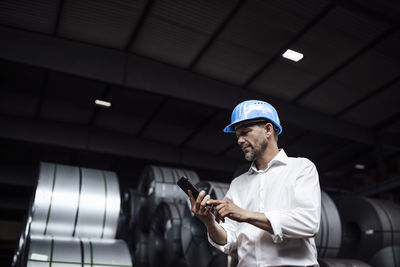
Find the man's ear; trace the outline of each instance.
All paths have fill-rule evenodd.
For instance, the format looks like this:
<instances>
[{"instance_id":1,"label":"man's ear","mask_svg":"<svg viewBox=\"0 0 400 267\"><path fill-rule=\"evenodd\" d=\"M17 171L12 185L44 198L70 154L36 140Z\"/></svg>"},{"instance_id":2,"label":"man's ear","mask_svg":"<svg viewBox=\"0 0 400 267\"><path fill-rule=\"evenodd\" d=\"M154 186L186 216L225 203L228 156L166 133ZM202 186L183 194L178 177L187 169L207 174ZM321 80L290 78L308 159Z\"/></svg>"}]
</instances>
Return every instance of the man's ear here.
<instances>
[{"instance_id":1,"label":"man's ear","mask_svg":"<svg viewBox=\"0 0 400 267\"><path fill-rule=\"evenodd\" d=\"M273 127L271 123L266 123L264 126L264 130L266 131L267 137L271 136L273 133Z\"/></svg>"}]
</instances>

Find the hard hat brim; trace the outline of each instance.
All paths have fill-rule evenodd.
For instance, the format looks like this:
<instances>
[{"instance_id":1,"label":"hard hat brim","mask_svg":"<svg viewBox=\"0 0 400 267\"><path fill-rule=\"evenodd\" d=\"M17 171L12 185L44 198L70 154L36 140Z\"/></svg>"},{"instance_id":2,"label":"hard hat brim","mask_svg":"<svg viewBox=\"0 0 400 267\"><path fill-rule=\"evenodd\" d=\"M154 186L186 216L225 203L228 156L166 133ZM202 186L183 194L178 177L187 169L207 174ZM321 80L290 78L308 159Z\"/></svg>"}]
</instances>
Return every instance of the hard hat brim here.
<instances>
[{"instance_id":1,"label":"hard hat brim","mask_svg":"<svg viewBox=\"0 0 400 267\"><path fill-rule=\"evenodd\" d=\"M279 135L280 135L282 131L282 127L272 120L268 118L260 117L258 118L254 118L246 120L242 120L236 121L226 126L223 130L224 133L236 133L234 126L239 123L246 121L251 121L259 119L264 119L271 122L271 123L279 129L278 134Z\"/></svg>"}]
</instances>

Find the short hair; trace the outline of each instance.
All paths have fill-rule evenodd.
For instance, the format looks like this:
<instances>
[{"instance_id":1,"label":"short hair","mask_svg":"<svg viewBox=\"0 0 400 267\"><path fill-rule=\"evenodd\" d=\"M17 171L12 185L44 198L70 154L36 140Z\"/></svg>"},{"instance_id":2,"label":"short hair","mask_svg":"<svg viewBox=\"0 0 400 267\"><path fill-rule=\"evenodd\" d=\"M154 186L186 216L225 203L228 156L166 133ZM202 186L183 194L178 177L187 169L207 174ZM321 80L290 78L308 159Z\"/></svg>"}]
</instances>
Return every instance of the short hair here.
<instances>
[{"instance_id":1,"label":"short hair","mask_svg":"<svg viewBox=\"0 0 400 267\"><path fill-rule=\"evenodd\" d=\"M278 142L278 137L280 129L271 121L267 119L265 119L261 121L253 121L255 122L249 121L248 123L244 123L239 126L239 128L243 127L247 127L257 125L264 125L268 123L271 123L273 127L274 135L274 139L275 137L276 142ZM235 130L237 130L236 127Z\"/></svg>"}]
</instances>

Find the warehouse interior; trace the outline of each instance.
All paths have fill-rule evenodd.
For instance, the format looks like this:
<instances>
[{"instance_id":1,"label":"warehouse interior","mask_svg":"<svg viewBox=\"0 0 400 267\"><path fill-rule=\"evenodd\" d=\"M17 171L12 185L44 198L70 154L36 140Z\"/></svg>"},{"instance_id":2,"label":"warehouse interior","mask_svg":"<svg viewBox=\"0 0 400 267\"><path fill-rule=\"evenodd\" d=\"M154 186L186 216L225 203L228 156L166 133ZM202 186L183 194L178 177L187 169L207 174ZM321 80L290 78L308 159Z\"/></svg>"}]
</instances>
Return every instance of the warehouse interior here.
<instances>
[{"instance_id":1,"label":"warehouse interior","mask_svg":"<svg viewBox=\"0 0 400 267\"><path fill-rule=\"evenodd\" d=\"M308 157L317 166L322 190L332 196L357 196L383 200L400 205L400 4L395 1L359 0L313 0L309 1L235 0L205 1L185 0L55 0L21 1L2 0L0 4L0 215L0 264L5 267L11 264L36 187L42 162L105 170L117 173L121 191L138 187L141 174L148 164L193 170L201 179L229 184L233 178L247 170L250 165L244 158L234 134L225 134L222 130L230 121L232 109L242 100L257 99L269 102L278 110L283 129L278 145L291 157ZM281 56L288 49L300 52L305 56L297 63ZM398 232L391 246L400 246L400 236ZM107 101L111 107L97 105L95 100Z\"/></svg>"}]
</instances>

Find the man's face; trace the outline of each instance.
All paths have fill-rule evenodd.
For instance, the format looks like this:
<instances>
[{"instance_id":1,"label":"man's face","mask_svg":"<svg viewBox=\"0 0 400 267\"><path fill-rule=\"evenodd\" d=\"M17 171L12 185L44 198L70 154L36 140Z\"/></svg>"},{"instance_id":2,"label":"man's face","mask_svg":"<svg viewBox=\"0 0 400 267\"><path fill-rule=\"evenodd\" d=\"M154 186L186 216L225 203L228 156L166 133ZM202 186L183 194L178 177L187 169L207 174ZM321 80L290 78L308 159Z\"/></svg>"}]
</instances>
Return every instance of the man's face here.
<instances>
[{"instance_id":1,"label":"man's face","mask_svg":"<svg viewBox=\"0 0 400 267\"><path fill-rule=\"evenodd\" d=\"M238 139L238 143L244 153L246 160L251 161L257 160L263 153L267 147L267 142L268 144L265 127L265 123L261 122L245 122L235 127L236 133Z\"/></svg>"}]
</instances>

